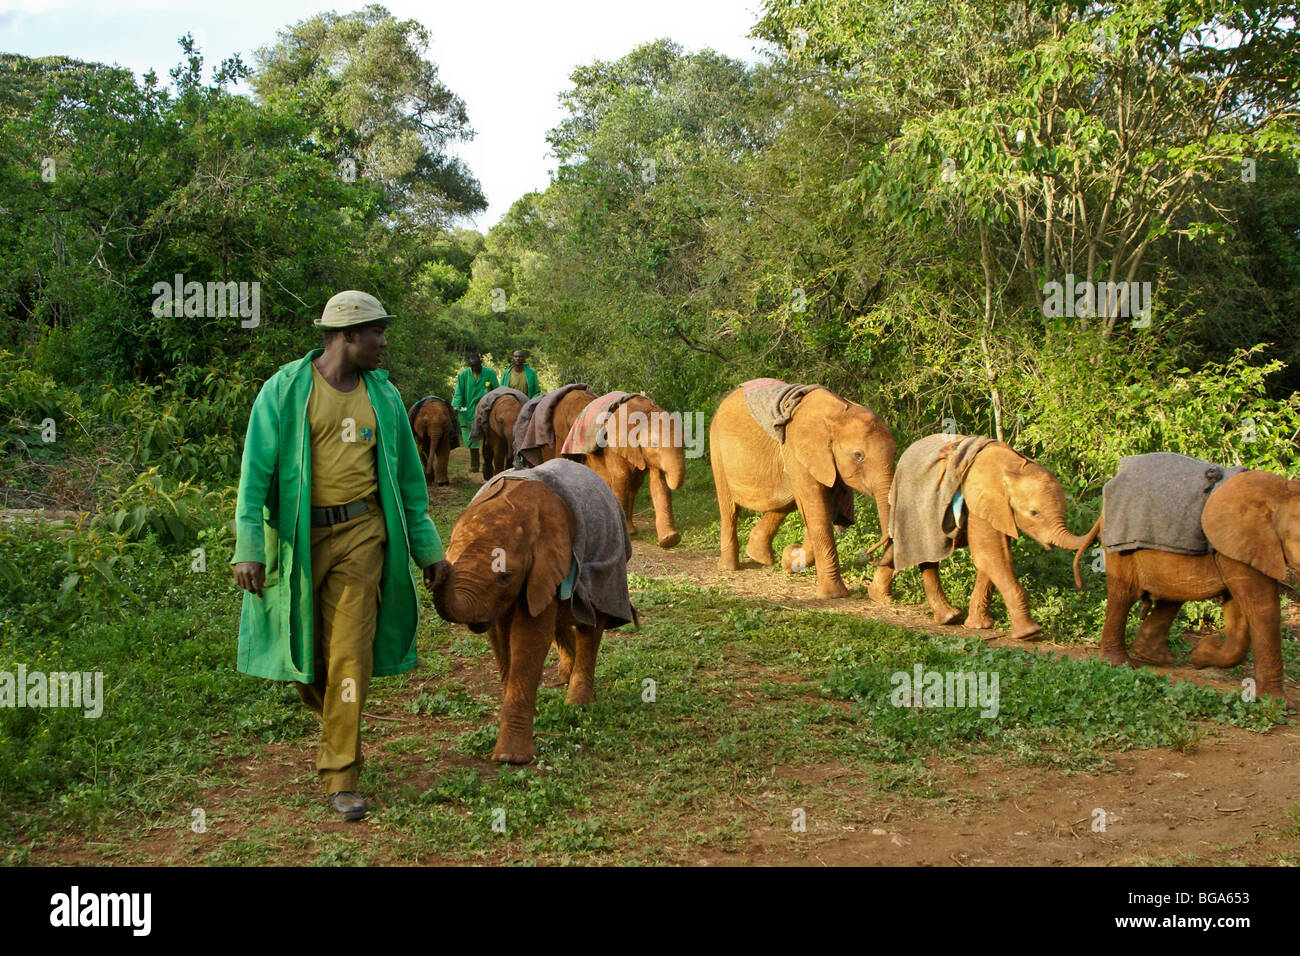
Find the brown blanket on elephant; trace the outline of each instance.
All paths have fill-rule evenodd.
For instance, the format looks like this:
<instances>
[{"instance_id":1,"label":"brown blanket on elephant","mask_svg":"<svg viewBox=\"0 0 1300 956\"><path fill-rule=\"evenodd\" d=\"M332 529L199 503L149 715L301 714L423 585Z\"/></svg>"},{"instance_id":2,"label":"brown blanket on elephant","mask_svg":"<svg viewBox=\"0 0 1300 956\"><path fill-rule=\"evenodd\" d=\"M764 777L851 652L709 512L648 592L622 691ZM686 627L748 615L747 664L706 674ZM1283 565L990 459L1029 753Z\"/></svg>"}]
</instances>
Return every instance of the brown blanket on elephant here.
<instances>
[{"instance_id":1,"label":"brown blanket on elephant","mask_svg":"<svg viewBox=\"0 0 1300 956\"><path fill-rule=\"evenodd\" d=\"M557 443L554 432L553 417L556 403L568 393L577 390L590 390L586 384L570 383L550 392L537 396L525 403L516 421L513 438L513 448L516 455L522 458L526 466L535 467L541 463L540 448Z\"/></svg>"},{"instance_id":2,"label":"brown blanket on elephant","mask_svg":"<svg viewBox=\"0 0 1300 956\"><path fill-rule=\"evenodd\" d=\"M792 384L769 378L762 378L741 383L748 411L763 431L778 444L785 444L785 428L802 398L809 393L825 386ZM855 521L854 491L838 479L833 487L832 521L838 527L850 527Z\"/></svg>"},{"instance_id":3,"label":"brown blanket on elephant","mask_svg":"<svg viewBox=\"0 0 1300 956\"><path fill-rule=\"evenodd\" d=\"M1201 513L1210 494L1225 480L1248 469L1238 466L1224 466L1178 454L1161 452L1121 458L1116 475L1103 487L1103 511L1105 518L1101 544L1108 551L1151 549L1190 555L1207 554L1211 549L1201 527Z\"/></svg>"},{"instance_id":4,"label":"brown blanket on elephant","mask_svg":"<svg viewBox=\"0 0 1300 956\"><path fill-rule=\"evenodd\" d=\"M512 469L499 473L482 486L472 500L490 497L503 480L533 480L543 482L563 500L573 515L575 527L573 554L576 570L571 596L574 616L585 625L595 624L595 610L605 614L607 630L628 623L634 619L627 581L627 564L632 552L624 512L609 487L592 469L568 459L556 458L529 469Z\"/></svg>"},{"instance_id":5,"label":"brown blanket on elephant","mask_svg":"<svg viewBox=\"0 0 1300 956\"><path fill-rule=\"evenodd\" d=\"M570 430L560 451L562 455L584 455L591 454L605 443L606 425L618 406L633 398L638 397L638 393L630 393L623 391L614 391L599 397L585 408Z\"/></svg>"},{"instance_id":6,"label":"brown blanket on elephant","mask_svg":"<svg viewBox=\"0 0 1300 956\"><path fill-rule=\"evenodd\" d=\"M960 436L941 433L921 439L909 446L899 459L889 497L891 507L888 535L893 543L894 568L901 569L923 563L938 562L950 556L963 523L959 505L954 510L954 501L976 455L995 440L981 436Z\"/></svg>"},{"instance_id":7,"label":"brown blanket on elephant","mask_svg":"<svg viewBox=\"0 0 1300 956\"><path fill-rule=\"evenodd\" d=\"M449 429L449 440L451 449L461 447L460 431L456 424L457 418L449 402L437 396L429 395L418 400L408 411L408 418L413 430L419 410L430 401L438 402L446 406L449 421L452 425Z\"/></svg>"},{"instance_id":8,"label":"brown blanket on elephant","mask_svg":"<svg viewBox=\"0 0 1300 956\"><path fill-rule=\"evenodd\" d=\"M507 386L501 386L486 393L477 405L471 426L470 437L471 443L478 443L482 441L486 431L488 418L494 405L502 396L509 395L516 398L522 406L528 402L528 397L523 393Z\"/></svg>"},{"instance_id":9,"label":"brown blanket on elephant","mask_svg":"<svg viewBox=\"0 0 1300 956\"><path fill-rule=\"evenodd\" d=\"M808 393L823 386L786 383L775 379L756 379L741 384L749 413L767 435L780 444L785 442L784 429L802 398Z\"/></svg>"}]
</instances>

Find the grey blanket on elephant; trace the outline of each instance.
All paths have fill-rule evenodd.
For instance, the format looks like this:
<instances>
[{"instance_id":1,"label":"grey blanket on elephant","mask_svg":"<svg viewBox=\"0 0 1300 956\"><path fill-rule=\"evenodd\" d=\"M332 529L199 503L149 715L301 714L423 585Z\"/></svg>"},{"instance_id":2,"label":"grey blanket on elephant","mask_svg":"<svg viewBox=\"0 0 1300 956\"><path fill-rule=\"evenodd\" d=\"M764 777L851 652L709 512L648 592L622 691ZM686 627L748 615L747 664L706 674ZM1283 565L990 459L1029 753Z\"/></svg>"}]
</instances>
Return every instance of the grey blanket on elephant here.
<instances>
[{"instance_id":1,"label":"grey blanket on elephant","mask_svg":"<svg viewBox=\"0 0 1300 956\"><path fill-rule=\"evenodd\" d=\"M568 393L575 390L590 390L586 384L570 383L552 391L528 400L521 410L515 425L513 437L513 448L515 455L522 457L527 466L537 466L541 461L539 448L556 443L553 422L554 406Z\"/></svg>"},{"instance_id":2,"label":"grey blanket on elephant","mask_svg":"<svg viewBox=\"0 0 1300 956\"><path fill-rule=\"evenodd\" d=\"M1161 452L1122 458L1115 475L1103 488L1104 526L1102 532L1102 546L1108 551L1151 549L1190 555L1207 554L1211 549L1201 527L1201 514L1208 496L1224 481L1248 469L1240 466L1224 466L1178 454Z\"/></svg>"},{"instance_id":3,"label":"grey blanket on elephant","mask_svg":"<svg viewBox=\"0 0 1300 956\"><path fill-rule=\"evenodd\" d=\"M496 401L505 395L509 395L517 399L522 407L529 401L528 397L523 393L507 386L501 386L486 393L476 407L471 426L470 437L471 443L480 443L486 432L488 418Z\"/></svg>"},{"instance_id":4,"label":"grey blanket on elephant","mask_svg":"<svg viewBox=\"0 0 1300 956\"><path fill-rule=\"evenodd\" d=\"M782 445L785 441L784 429L799 403L806 394L824 386L785 383L774 379L757 379L741 384L748 410L755 421L769 437Z\"/></svg>"},{"instance_id":5,"label":"grey blanket on elephant","mask_svg":"<svg viewBox=\"0 0 1300 956\"><path fill-rule=\"evenodd\" d=\"M507 480L534 480L543 482L565 502L573 516L575 526L573 556L577 569L572 596L572 607L575 618L586 625L595 624L595 611L605 614L607 630L628 623L634 618L627 581L627 562L632 552L625 516L620 505L607 484L592 469L568 459L556 458L529 469L510 469L495 476L481 487L472 500L491 495L490 489Z\"/></svg>"},{"instance_id":6,"label":"grey blanket on elephant","mask_svg":"<svg viewBox=\"0 0 1300 956\"><path fill-rule=\"evenodd\" d=\"M431 401L439 402L445 406L452 426L449 430L449 445L450 449L461 447L460 430L456 425L457 417L449 402L437 396L429 395L417 401L408 411L408 420L414 430L415 421L419 411L424 405Z\"/></svg>"},{"instance_id":7,"label":"grey blanket on elephant","mask_svg":"<svg viewBox=\"0 0 1300 956\"><path fill-rule=\"evenodd\" d=\"M901 569L923 563L938 562L950 556L963 523L954 512L952 505L977 454L995 440L981 436L960 436L942 433L921 439L909 446L899 458L889 496L890 514L888 536L893 542L894 568Z\"/></svg>"}]
</instances>

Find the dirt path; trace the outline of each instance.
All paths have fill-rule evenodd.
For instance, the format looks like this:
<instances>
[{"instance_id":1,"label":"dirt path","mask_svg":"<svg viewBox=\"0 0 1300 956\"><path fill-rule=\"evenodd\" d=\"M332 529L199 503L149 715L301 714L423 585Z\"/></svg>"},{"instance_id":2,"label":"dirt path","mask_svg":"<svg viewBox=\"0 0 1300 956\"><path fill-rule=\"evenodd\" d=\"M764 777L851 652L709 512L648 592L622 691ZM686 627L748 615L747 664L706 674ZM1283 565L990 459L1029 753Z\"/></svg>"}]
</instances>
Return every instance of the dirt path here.
<instances>
[{"instance_id":1,"label":"dirt path","mask_svg":"<svg viewBox=\"0 0 1300 956\"><path fill-rule=\"evenodd\" d=\"M853 811L829 821L808 817L806 832L792 832L789 807L740 808L750 825L753 844L743 852L707 854L700 863L779 865L1118 865L1160 862L1199 863L1297 864L1300 853L1300 728L1282 725L1265 734L1216 726L1188 754L1161 748L1117 756L1117 771L1095 775L1006 765L994 759L978 761L971 767L931 762L930 770L966 797L950 798L945 808L880 803L877 793L840 766L779 768L777 774L828 787ZM646 540L636 540L630 570L645 577L682 577L789 608L836 610L935 634L978 634L991 644L1081 658L1096 655L1095 647L1014 640L999 630L972 632L935 625L924 606L877 605L860 592L840 601L817 600L813 573L794 576L751 564L734 573L717 571L714 553L659 549ZM1174 666L1159 671L1227 691L1241 685L1225 671Z\"/></svg>"}]
</instances>

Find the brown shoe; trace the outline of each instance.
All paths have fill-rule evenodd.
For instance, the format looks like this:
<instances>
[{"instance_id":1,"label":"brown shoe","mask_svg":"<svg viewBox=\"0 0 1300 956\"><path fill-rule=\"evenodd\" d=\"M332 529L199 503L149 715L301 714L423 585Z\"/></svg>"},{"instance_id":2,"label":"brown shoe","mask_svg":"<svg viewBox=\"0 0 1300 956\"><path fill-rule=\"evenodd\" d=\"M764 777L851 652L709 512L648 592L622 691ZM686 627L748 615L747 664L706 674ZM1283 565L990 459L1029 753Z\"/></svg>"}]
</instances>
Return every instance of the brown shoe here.
<instances>
[{"instance_id":1,"label":"brown shoe","mask_svg":"<svg viewBox=\"0 0 1300 956\"><path fill-rule=\"evenodd\" d=\"M346 821L357 821L365 817L367 812L366 800L357 791L346 791L329 794L328 800L330 807Z\"/></svg>"}]
</instances>

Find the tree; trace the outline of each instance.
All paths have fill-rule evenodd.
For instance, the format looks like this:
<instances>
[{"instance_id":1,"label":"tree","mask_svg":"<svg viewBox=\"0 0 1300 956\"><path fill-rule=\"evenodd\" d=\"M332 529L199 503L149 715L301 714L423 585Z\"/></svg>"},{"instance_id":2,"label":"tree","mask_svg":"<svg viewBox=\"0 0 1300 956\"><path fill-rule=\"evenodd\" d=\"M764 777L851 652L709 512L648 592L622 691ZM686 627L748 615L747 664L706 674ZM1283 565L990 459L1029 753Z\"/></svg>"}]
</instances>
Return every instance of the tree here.
<instances>
[{"instance_id":1,"label":"tree","mask_svg":"<svg viewBox=\"0 0 1300 956\"><path fill-rule=\"evenodd\" d=\"M439 228L455 217L487 209L479 183L461 161L448 152L452 144L473 137L463 101L439 80L438 67L425 58L431 33L416 20L397 20L382 6L373 4L350 14L321 13L280 32L276 43L257 50L252 85L258 96L266 102L291 100L313 124L313 135L336 163L358 176L368 177L383 185L391 206L424 227Z\"/></svg>"}]
</instances>

